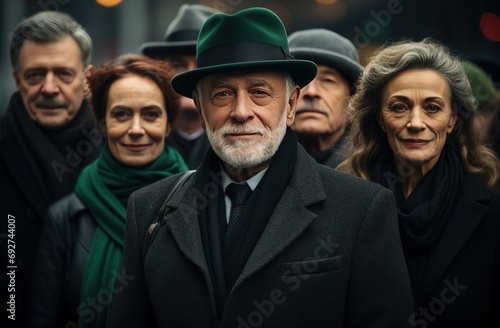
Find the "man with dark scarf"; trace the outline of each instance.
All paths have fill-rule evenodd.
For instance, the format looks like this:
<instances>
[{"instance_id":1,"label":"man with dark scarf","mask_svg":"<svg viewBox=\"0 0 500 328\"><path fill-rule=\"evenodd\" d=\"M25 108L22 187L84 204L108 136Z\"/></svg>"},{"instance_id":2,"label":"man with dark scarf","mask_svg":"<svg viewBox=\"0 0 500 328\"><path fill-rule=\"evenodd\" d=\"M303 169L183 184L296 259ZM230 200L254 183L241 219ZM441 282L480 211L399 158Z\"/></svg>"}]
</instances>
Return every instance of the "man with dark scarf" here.
<instances>
[{"instance_id":1,"label":"man with dark scarf","mask_svg":"<svg viewBox=\"0 0 500 328\"><path fill-rule=\"evenodd\" d=\"M90 72L91 40L83 28L68 15L58 12L41 12L22 21L15 29L10 42L10 54L14 77L18 91L13 94L1 122L0 155L0 180L2 185L0 191L2 263L11 265L15 275L15 285L10 293L2 293L3 305L15 295L15 322L20 328L27 315L23 312L29 287L33 264L46 210L51 203L68 194L73 190L79 174L85 166L97 157L102 139L101 134L97 132L95 120L84 97L89 94L86 75ZM8 257L8 247L15 250L15 257ZM6 289L8 285L5 273L2 277L2 284Z\"/></svg>"},{"instance_id":2,"label":"man with dark scarf","mask_svg":"<svg viewBox=\"0 0 500 328\"><path fill-rule=\"evenodd\" d=\"M300 90L315 77L317 69L313 62L294 59L289 53L285 27L272 11L262 8L249 8L233 15L215 14L208 18L200 32L197 45L197 69L174 76L172 83L174 89L182 95L193 98L203 120L211 148L198 169L180 186L174 187L181 177L177 175L146 187L132 194L129 200L122 269L130 280L125 288L115 295L110 322L113 327L404 327L412 310L412 296L397 226L395 202L389 190L373 183L352 177L316 163L299 144L289 127L293 122ZM149 228L159 214L160 223L152 235ZM248 191L233 195L233 190L240 189ZM177 191L168 197L173 188Z\"/></svg>"}]
</instances>

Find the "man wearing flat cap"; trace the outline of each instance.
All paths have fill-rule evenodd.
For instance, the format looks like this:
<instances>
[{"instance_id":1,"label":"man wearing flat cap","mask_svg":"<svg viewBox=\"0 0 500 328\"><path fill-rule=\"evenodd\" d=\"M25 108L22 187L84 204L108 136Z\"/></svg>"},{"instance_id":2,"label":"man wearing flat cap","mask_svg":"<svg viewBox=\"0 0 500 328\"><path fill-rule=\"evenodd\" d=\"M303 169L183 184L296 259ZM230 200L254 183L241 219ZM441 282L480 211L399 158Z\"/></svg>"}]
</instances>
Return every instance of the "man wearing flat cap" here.
<instances>
[{"instance_id":1,"label":"man wearing flat cap","mask_svg":"<svg viewBox=\"0 0 500 328\"><path fill-rule=\"evenodd\" d=\"M278 16L265 8L249 8L233 15L215 14L208 18L200 32L197 45L197 68L173 77L172 84L179 94L194 98L212 147L195 173L174 176L140 190L130 196L123 259L122 273L128 277L127 286L114 296L112 327L405 327L413 310L409 281L399 236L394 199L390 191L373 183L350 176L316 163L298 143L290 127L293 123L300 90L316 76L317 68L313 62L294 59L289 53L286 31Z\"/></svg>"},{"instance_id":2,"label":"man wearing flat cap","mask_svg":"<svg viewBox=\"0 0 500 328\"><path fill-rule=\"evenodd\" d=\"M156 42L148 42L141 45L140 52L149 57L166 61L177 74L186 71L196 68L196 42L199 31L207 18L218 11L214 9L206 6L195 4L183 4L180 8L175 18L168 26L164 37L164 41ZM201 162L209 148L209 143L201 124L201 119L195 106L192 99L185 97L181 97L173 130L166 140L166 145L173 148L179 152L190 169L195 169Z\"/></svg>"},{"instance_id":3,"label":"man wearing flat cap","mask_svg":"<svg viewBox=\"0 0 500 328\"><path fill-rule=\"evenodd\" d=\"M306 86L301 91L296 111L296 117L291 129L296 132L299 142L318 163L335 168L342 161L338 151L342 148L347 132L347 111L349 99L355 90L355 84L363 69L359 62L358 52L352 42L336 33L326 29L317 28L298 31L290 34L288 39L290 52L295 58L311 60L317 64L318 72L315 78Z\"/></svg>"}]
</instances>

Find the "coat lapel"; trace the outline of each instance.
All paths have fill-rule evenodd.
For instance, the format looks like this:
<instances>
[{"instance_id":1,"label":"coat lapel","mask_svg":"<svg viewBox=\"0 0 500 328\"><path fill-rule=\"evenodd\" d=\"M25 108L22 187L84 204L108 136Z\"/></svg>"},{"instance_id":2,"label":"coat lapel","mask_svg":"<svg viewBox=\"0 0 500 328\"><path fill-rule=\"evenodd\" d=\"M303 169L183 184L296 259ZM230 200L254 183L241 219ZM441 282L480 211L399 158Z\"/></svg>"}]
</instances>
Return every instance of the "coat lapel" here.
<instances>
[{"instance_id":1,"label":"coat lapel","mask_svg":"<svg viewBox=\"0 0 500 328\"><path fill-rule=\"evenodd\" d=\"M457 202L456 206L436 246L435 252L432 256L421 283L422 288L421 292L422 300L426 300L430 295L435 286L439 283L448 267L457 255L490 208L480 203L480 201L488 200L490 197L489 191L478 177L466 174L463 187L463 191ZM475 193L468 194L471 190Z\"/></svg>"},{"instance_id":2,"label":"coat lapel","mask_svg":"<svg viewBox=\"0 0 500 328\"><path fill-rule=\"evenodd\" d=\"M315 219L317 215L306 208L309 205L327 199L322 186L321 179L314 160L306 154L304 150L299 146L297 162L289 184L271 216L267 225L249 259L233 288L233 290L251 275L268 263L297 239Z\"/></svg>"},{"instance_id":3,"label":"coat lapel","mask_svg":"<svg viewBox=\"0 0 500 328\"><path fill-rule=\"evenodd\" d=\"M166 224L171 232L176 242L184 255L200 268L207 279L207 283L211 288L211 282L209 278L209 269L204 254L203 246L202 242L198 217L198 205L200 204L195 205L194 201L200 200L199 196L196 192L194 183L197 174L195 173L189 181L179 189L168 203L167 207L174 209L172 213L166 221Z\"/></svg>"}]
</instances>

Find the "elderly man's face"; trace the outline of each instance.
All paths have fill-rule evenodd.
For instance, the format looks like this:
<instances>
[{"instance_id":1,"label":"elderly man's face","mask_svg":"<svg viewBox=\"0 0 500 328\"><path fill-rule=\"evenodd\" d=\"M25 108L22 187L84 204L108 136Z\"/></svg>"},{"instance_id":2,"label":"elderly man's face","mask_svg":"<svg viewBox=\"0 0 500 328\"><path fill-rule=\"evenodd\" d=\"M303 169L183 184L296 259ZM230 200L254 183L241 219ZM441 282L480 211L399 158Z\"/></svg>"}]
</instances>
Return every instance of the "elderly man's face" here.
<instances>
[{"instance_id":1,"label":"elderly man's face","mask_svg":"<svg viewBox=\"0 0 500 328\"><path fill-rule=\"evenodd\" d=\"M25 107L30 118L43 128L52 129L65 125L75 117L79 110L85 94L89 91L86 73L90 66L84 68L80 50L77 43L70 35L58 41L45 43L39 43L29 40L24 41L19 54L19 63L14 72L14 77Z\"/></svg>"},{"instance_id":2,"label":"elderly man's face","mask_svg":"<svg viewBox=\"0 0 500 328\"><path fill-rule=\"evenodd\" d=\"M348 81L335 69L328 66L318 64L318 72L314 80L301 90L296 119L292 128L296 133L307 134L334 135L340 136L344 131L347 115L347 106L350 94L350 87Z\"/></svg>"},{"instance_id":3,"label":"elderly man's face","mask_svg":"<svg viewBox=\"0 0 500 328\"><path fill-rule=\"evenodd\" d=\"M218 156L226 163L235 168L248 168L255 167L271 159L276 152L284 136L287 127L293 123L299 91L298 86L294 86L288 95L285 74L274 72L255 72L253 73L217 75L211 75L200 81L198 92L194 92L194 99L203 119L203 124L212 147Z\"/></svg>"}]
</instances>

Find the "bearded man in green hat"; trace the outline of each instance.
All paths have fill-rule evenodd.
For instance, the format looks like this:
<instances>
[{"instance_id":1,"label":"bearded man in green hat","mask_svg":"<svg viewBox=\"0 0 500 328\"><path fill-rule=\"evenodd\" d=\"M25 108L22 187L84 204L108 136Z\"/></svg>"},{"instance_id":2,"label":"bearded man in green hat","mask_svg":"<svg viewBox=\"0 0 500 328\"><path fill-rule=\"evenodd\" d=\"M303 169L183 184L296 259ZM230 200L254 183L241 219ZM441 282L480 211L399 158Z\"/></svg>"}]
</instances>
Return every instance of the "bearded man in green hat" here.
<instances>
[{"instance_id":1,"label":"bearded man in green hat","mask_svg":"<svg viewBox=\"0 0 500 328\"><path fill-rule=\"evenodd\" d=\"M213 14L204 24L197 39L197 68L173 77L172 84L177 93L194 99L212 148L194 174L171 177L136 192L130 197L122 269L129 279L126 286L114 297L111 327L401 327L408 326L408 317L414 311L408 276L400 241L394 200L390 191L371 183L341 173L316 163L298 143L290 127L293 123L300 90L315 77L318 68L311 61L294 59L289 53L286 31L280 19L271 11L261 8L249 8L233 15Z\"/></svg>"}]
</instances>

